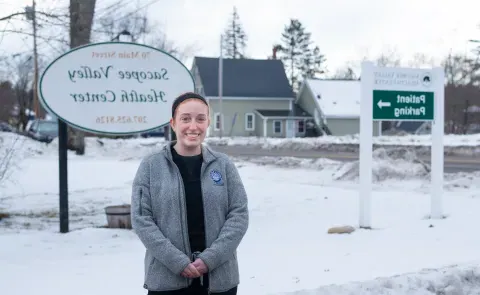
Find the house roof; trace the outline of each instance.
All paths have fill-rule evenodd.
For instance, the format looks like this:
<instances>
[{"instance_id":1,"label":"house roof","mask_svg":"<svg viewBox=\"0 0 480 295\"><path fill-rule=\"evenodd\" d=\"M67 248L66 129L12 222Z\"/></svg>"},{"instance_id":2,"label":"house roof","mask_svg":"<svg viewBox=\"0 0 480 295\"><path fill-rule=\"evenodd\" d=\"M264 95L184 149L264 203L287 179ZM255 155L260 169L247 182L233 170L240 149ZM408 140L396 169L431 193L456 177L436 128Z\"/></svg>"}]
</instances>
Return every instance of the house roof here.
<instances>
[{"instance_id":1,"label":"house roof","mask_svg":"<svg viewBox=\"0 0 480 295\"><path fill-rule=\"evenodd\" d=\"M330 80L308 79L307 78L306 85L311 91L326 118L360 118L360 109L361 87L360 81L356 80Z\"/></svg>"},{"instance_id":2,"label":"house roof","mask_svg":"<svg viewBox=\"0 0 480 295\"><path fill-rule=\"evenodd\" d=\"M288 110L256 110L261 116L266 117L296 117L309 118L313 117L307 112L297 105L294 105L293 109L292 111Z\"/></svg>"},{"instance_id":3,"label":"house roof","mask_svg":"<svg viewBox=\"0 0 480 295\"><path fill-rule=\"evenodd\" d=\"M241 59L223 59L223 96L236 97L266 97L293 98L294 94L287 78L283 64L280 60ZM194 62L198 69L206 96L218 97L219 58L195 57Z\"/></svg>"}]
</instances>

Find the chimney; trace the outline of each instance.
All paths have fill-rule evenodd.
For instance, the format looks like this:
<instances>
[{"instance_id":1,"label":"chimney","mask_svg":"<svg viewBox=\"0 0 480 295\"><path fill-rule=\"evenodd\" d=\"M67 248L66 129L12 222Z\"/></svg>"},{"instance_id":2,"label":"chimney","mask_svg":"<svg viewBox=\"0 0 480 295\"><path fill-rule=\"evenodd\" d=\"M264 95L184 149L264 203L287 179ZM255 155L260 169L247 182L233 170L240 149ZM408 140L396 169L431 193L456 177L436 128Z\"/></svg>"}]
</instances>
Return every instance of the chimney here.
<instances>
[{"instance_id":1,"label":"chimney","mask_svg":"<svg viewBox=\"0 0 480 295\"><path fill-rule=\"evenodd\" d=\"M275 59L273 60L277 59L276 56L277 50L277 46L274 46L272 50L272 59Z\"/></svg>"}]
</instances>

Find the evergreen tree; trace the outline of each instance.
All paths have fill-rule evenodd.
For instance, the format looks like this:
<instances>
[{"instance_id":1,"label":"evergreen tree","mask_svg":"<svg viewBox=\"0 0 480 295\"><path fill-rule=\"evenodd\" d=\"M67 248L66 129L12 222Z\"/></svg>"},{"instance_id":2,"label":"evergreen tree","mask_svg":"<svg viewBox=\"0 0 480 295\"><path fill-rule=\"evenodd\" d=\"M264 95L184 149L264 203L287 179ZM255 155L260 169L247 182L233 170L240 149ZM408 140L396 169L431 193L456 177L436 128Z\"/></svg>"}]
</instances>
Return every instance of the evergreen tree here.
<instances>
[{"instance_id":1,"label":"evergreen tree","mask_svg":"<svg viewBox=\"0 0 480 295\"><path fill-rule=\"evenodd\" d=\"M246 46L247 36L240 21L240 18L237 11L236 7L234 7L232 15L224 34L223 43L222 47L225 51L224 54L226 58L235 58L233 59L245 58L245 50Z\"/></svg>"},{"instance_id":2,"label":"evergreen tree","mask_svg":"<svg viewBox=\"0 0 480 295\"><path fill-rule=\"evenodd\" d=\"M298 90L299 85L304 78L312 78L324 72L322 69L326 60L323 54L322 55L318 46L313 47L310 39L312 33L306 32L305 28L299 20L295 19L291 19L289 25L285 27L282 35L279 53L280 53L280 59L283 61L286 68L287 75L294 90Z\"/></svg>"}]
</instances>

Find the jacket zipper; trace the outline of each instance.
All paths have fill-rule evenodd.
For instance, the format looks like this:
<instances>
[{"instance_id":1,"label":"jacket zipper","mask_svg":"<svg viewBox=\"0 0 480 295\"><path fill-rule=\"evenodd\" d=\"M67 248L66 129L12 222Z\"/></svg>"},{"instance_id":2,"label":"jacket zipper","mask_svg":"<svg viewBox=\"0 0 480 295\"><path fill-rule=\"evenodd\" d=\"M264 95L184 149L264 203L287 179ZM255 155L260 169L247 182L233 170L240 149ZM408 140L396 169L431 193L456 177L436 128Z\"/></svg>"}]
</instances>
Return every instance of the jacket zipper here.
<instances>
[{"instance_id":1,"label":"jacket zipper","mask_svg":"<svg viewBox=\"0 0 480 295\"><path fill-rule=\"evenodd\" d=\"M140 188L139 197L139 212L138 212L141 217L143 214L142 204L143 194L143 188Z\"/></svg>"},{"instance_id":2,"label":"jacket zipper","mask_svg":"<svg viewBox=\"0 0 480 295\"><path fill-rule=\"evenodd\" d=\"M180 198L179 200L180 206L184 208L183 209L182 214L181 223L182 229L185 227L187 231L186 235L184 230L182 230L183 242L184 240L184 246L187 252L187 255L190 259L191 255L190 243L188 235L188 225L186 221L186 203L185 190L179 169L173 161L171 161L172 165L173 165L176 172L177 177L180 181L180 185L182 189L183 194L182 195L183 201L183 206L182 205L182 201ZM186 278L187 283L189 286L190 282L190 279Z\"/></svg>"},{"instance_id":3,"label":"jacket zipper","mask_svg":"<svg viewBox=\"0 0 480 295\"><path fill-rule=\"evenodd\" d=\"M205 201L203 187L203 179L206 168L206 167L205 163L202 163L202 166L200 178L200 184L201 188L202 200L203 206L202 204L204 222L205 234L204 236L205 240L205 247L207 247L207 226L205 204L206 206ZM212 281L211 278L212 278L210 274L209 279L209 284L207 290L207 294L211 294L210 287Z\"/></svg>"},{"instance_id":4,"label":"jacket zipper","mask_svg":"<svg viewBox=\"0 0 480 295\"><path fill-rule=\"evenodd\" d=\"M177 174L177 178L179 178L180 182L183 192L183 197L182 195L184 201L182 206L184 210L182 215L181 222L187 229L187 234L182 230L183 237L184 243L185 249L186 247L188 257L191 257L190 241L188 235L188 225L186 221L186 201L185 190L179 169L173 161L173 160L169 159L175 170ZM205 240L205 246L207 246L207 237L206 220L205 201L202 182L203 182L203 178L206 167L205 163L202 163L201 173L200 177L200 181L203 207L202 205L204 214ZM211 294L210 286L211 284L211 276L209 276L209 285L207 289L207 294ZM187 282L190 283L190 279L187 278Z\"/></svg>"}]
</instances>

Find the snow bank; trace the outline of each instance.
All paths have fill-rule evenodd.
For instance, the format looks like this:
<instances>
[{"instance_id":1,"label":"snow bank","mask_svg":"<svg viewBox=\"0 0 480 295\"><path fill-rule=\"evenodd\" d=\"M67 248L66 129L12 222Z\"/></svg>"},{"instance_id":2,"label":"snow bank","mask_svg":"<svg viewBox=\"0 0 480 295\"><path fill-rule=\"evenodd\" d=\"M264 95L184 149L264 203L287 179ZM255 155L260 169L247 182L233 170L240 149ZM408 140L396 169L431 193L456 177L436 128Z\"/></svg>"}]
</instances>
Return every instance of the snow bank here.
<instances>
[{"instance_id":1,"label":"snow bank","mask_svg":"<svg viewBox=\"0 0 480 295\"><path fill-rule=\"evenodd\" d=\"M359 135L353 135L349 136L325 136L313 138L265 138L259 137L217 138L206 138L207 144L214 146L245 146L262 149L308 150L315 150L343 152L354 152L358 153L359 147ZM381 147L397 148L400 147L409 147L415 150L418 154L429 155L431 146L431 136L427 135L408 135L406 136L382 136L373 138L373 142L374 148ZM444 140L444 151L446 155L457 155L461 156L468 155L480 155L480 133L473 135L445 135Z\"/></svg>"},{"instance_id":2,"label":"snow bank","mask_svg":"<svg viewBox=\"0 0 480 295\"><path fill-rule=\"evenodd\" d=\"M86 146L85 157L115 157L123 160L127 160L132 158L139 159L147 155L160 149L165 143L164 138L141 138L119 139L88 137L85 140ZM0 132L0 157L6 153L14 146L14 154L21 158L30 157L38 155L58 155L58 139L56 139L49 144L39 142L24 136L12 133ZM74 155L74 151L70 151L70 155Z\"/></svg>"},{"instance_id":3,"label":"snow bank","mask_svg":"<svg viewBox=\"0 0 480 295\"><path fill-rule=\"evenodd\" d=\"M372 171L372 180L375 182L379 182L387 180L395 179L399 180L418 179L426 178L429 174L430 170L430 166L419 159L414 151L408 149L400 148L387 150L387 149L382 148L374 150L373 154ZM345 163L339 168L333 176L334 180L358 180L360 168L359 161Z\"/></svg>"},{"instance_id":4,"label":"snow bank","mask_svg":"<svg viewBox=\"0 0 480 295\"><path fill-rule=\"evenodd\" d=\"M395 148L391 149L379 148L374 151L372 159L373 161L372 166L373 182L379 182L392 179L403 180L413 179L416 180L425 178L429 176L430 166L420 160L415 151L404 148ZM243 161L263 166L267 165L288 168L296 168L313 169L317 171L331 171L331 176L333 180L357 181L359 177L359 161L345 162L321 158L319 159L307 159L291 157L235 157L234 160L239 161Z\"/></svg>"},{"instance_id":5,"label":"snow bank","mask_svg":"<svg viewBox=\"0 0 480 295\"><path fill-rule=\"evenodd\" d=\"M277 293L277 295L347 295L353 294L358 295L384 294L395 295L430 295L434 294L441 295L475 295L480 294L480 269L478 265L458 266L454 266L446 268L425 270L418 273L414 273L376 279L371 281L363 282L354 282L342 285L333 285L325 286L312 290L303 290L287 293Z\"/></svg>"},{"instance_id":6,"label":"snow bank","mask_svg":"<svg viewBox=\"0 0 480 295\"><path fill-rule=\"evenodd\" d=\"M147 155L155 152L161 149L165 142L164 138L140 138L118 139L105 138L87 137L85 140L86 147L85 156L94 158L99 157L114 157L123 160L136 159L140 159ZM58 140L54 140L49 146L50 151L58 152Z\"/></svg>"},{"instance_id":7,"label":"snow bank","mask_svg":"<svg viewBox=\"0 0 480 295\"><path fill-rule=\"evenodd\" d=\"M324 158L314 159L309 159L293 157L281 157L265 156L263 157L231 157L234 161L239 162L246 162L255 164L261 166L273 166L287 168L299 168L314 169L318 171L330 169L331 170L335 170L342 166L342 162L332 160Z\"/></svg>"},{"instance_id":8,"label":"snow bank","mask_svg":"<svg viewBox=\"0 0 480 295\"><path fill-rule=\"evenodd\" d=\"M325 136L310 138L274 138L252 137L241 137L207 138L205 141L212 145L233 145L240 146L244 145L255 146L260 146L265 149L276 148L292 148L313 149L325 145L358 145L360 141L359 135L334 136ZM373 143L380 145L409 146L431 146L431 135L408 135L386 136L373 136ZM453 135L449 134L444 136L444 142L445 146L466 147L480 147L480 134L464 135Z\"/></svg>"}]
</instances>

